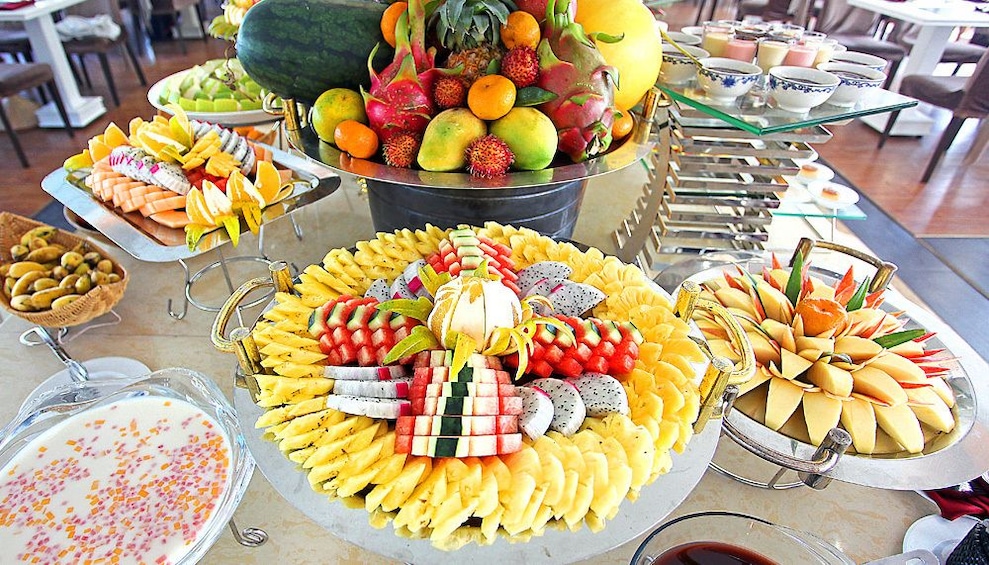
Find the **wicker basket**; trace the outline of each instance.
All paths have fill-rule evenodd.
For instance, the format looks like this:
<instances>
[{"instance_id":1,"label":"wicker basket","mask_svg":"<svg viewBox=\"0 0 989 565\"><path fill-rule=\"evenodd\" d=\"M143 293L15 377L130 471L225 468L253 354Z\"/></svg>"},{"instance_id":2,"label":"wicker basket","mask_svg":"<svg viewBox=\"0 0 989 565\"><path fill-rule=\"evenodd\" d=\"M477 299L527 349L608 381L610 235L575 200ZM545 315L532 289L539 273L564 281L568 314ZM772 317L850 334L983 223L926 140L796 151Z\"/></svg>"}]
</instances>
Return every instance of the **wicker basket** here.
<instances>
[{"instance_id":1,"label":"wicker basket","mask_svg":"<svg viewBox=\"0 0 989 565\"><path fill-rule=\"evenodd\" d=\"M9 312L34 324L46 327L66 327L82 324L109 312L116 303L122 298L129 280L128 275L121 265L113 261L114 271L121 277L118 282L96 286L78 299L65 306L56 309L34 312L25 312L13 309L8 298L4 293L0 293L0 302ZM13 260L9 249L19 242L21 235L29 230L46 224L3 211L0 215L0 263L8 263ZM53 243L58 243L70 249L82 243L86 251L96 251L105 258L112 259L102 248L86 240L59 229L55 235L49 240Z\"/></svg>"}]
</instances>

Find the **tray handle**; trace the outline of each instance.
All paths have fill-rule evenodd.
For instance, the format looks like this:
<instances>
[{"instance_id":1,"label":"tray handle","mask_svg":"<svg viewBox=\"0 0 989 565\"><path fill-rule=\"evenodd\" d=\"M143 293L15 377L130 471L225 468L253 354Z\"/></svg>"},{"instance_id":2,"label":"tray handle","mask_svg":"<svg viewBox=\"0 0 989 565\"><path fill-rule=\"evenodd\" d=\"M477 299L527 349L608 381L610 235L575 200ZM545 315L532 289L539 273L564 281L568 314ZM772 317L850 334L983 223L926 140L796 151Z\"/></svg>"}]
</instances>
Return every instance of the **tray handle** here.
<instances>
[{"instance_id":1,"label":"tray handle","mask_svg":"<svg viewBox=\"0 0 989 565\"><path fill-rule=\"evenodd\" d=\"M723 357L715 356L704 340L696 340L701 349L710 360L709 365L700 385L701 404L698 417L694 424L694 433L700 433L710 419L722 417L726 415L737 394L737 385L746 382L753 376L756 366L753 350L745 331L731 313L721 305L709 300L699 298L701 291L700 285L692 281L685 281L677 293L673 314L684 320L689 320L697 308L711 312L726 325L730 341L741 354L741 360L737 365L730 360ZM719 404L723 406L719 414L716 409Z\"/></svg>"},{"instance_id":2,"label":"tray handle","mask_svg":"<svg viewBox=\"0 0 989 565\"><path fill-rule=\"evenodd\" d=\"M229 322L246 296L256 290L268 287L274 287L277 292L293 292L292 279L287 261L274 261L269 264L270 277L260 277L248 280L242 284L233 292L220 309L212 325L210 334L211 342L217 350L224 352L233 352L238 351L238 345L243 339L238 340L233 334L238 330L247 328L238 328L231 332L232 340L224 337ZM256 373L261 372L258 367L246 366L242 362L242 368L245 372ZM247 330L248 336L251 331Z\"/></svg>"},{"instance_id":3,"label":"tray handle","mask_svg":"<svg viewBox=\"0 0 989 565\"><path fill-rule=\"evenodd\" d=\"M818 247L842 253L875 267L876 273L870 284L869 292L873 293L884 289L890 284L897 269L896 265L855 249L837 243L803 237L800 240L788 264L793 265L798 253L806 260L814 248Z\"/></svg>"}]
</instances>

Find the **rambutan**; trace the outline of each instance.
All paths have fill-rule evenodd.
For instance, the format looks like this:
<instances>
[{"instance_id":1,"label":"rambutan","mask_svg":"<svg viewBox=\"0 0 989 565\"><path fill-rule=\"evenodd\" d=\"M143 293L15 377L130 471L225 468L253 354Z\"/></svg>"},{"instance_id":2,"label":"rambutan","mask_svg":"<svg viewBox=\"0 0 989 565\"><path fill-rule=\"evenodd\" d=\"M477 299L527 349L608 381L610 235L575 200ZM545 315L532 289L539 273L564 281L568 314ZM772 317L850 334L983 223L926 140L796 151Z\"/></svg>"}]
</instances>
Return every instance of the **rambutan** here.
<instances>
[{"instance_id":1,"label":"rambutan","mask_svg":"<svg viewBox=\"0 0 989 565\"><path fill-rule=\"evenodd\" d=\"M488 134L472 141L466 149L466 157L468 164L468 170L471 175L486 178L492 178L505 174L515 159L514 154L509 147L503 140L492 134Z\"/></svg>"},{"instance_id":2,"label":"rambutan","mask_svg":"<svg viewBox=\"0 0 989 565\"><path fill-rule=\"evenodd\" d=\"M382 150L383 158L387 165L397 167L406 168L410 168L415 161L421 142L419 137L407 131L401 131L393 135L383 143Z\"/></svg>"},{"instance_id":3,"label":"rambutan","mask_svg":"<svg viewBox=\"0 0 989 565\"><path fill-rule=\"evenodd\" d=\"M500 74L511 80L517 88L522 88L534 85L537 81L539 76L539 60L536 51L530 47L526 46L512 48L506 53L501 62L501 69Z\"/></svg>"},{"instance_id":4,"label":"rambutan","mask_svg":"<svg viewBox=\"0 0 989 565\"><path fill-rule=\"evenodd\" d=\"M465 106L468 89L465 80L459 76L442 76L436 82L434 88L434 102L441 110Z\"/></svg>"}]
</instances>

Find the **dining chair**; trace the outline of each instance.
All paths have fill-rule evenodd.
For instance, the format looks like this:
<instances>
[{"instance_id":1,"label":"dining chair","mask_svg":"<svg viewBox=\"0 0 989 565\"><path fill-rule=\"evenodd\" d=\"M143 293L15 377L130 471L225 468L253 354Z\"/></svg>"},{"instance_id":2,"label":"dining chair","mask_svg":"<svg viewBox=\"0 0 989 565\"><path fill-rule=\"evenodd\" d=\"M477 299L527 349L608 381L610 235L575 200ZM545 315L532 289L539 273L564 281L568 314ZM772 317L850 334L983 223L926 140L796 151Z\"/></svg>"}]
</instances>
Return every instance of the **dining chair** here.
<instances>
[{"instance_id":1,"label":"dining chair","mask_svg":"<svg viewBox=\"0 0 989 565\"><path fill-rule=\"evenodd\" d=\"M15 60L19 60L25 62L33 62L33 55L28 35L22 24L10 22L0 22L0 53L5 53L11 55Z\"/></svg>"},{"instance_id":2,"label":"dining chair","mask_svg":"<svg viewBox=\"0 0 989 565\"><path fill-rule=\"evenodd\" d=\"M948 41L939 62L955 65L952 75L957 74L963 64L976 64L987 49L984 45L980 45L974 42L958 41ZM920 27L913 24L897 25L890 34L889 39L898 43L909 51L915 43Z\"/></svg>"},{"instance_id":3,"label":"dining chair","mask_svg":"<svg viewBox=\"0 0 989 565\"><path fill-rule=\"evenodd\" d=\"M970 77L923 75L909 75L903 78L899 89L899 93L950 111L954 114L939 141L922 177L922 182L927 182L944 154L950 146L964 122L969 118L984 119L989 113L989 51L978 61L974 74ZM877 146L882 149L901 111L893 111L890 116Z\"/></svg>"},{"instance_id":4,"label":"dining chair","mask_svg":"<svg viewBox=\"0 0 989 565\"><path fill-rule=\"evenodd\" d=\"M23 91L42 86L47 87L70 138L74 138L74 132L54 80L54 75L50 66L44 63L0 63L0 121L8 135L19 159L24 168L28 168L30 165L18 138L17 134L7 115L3 102L7 98Z\"/></svg>"},{"instance_id":5,"label":"dining chair","mask_svg":"<svg viewBox=\"0 0 989 565\"><path fill-rule=\"evenodd\" d=\"M187 48L184 41L184 37L179 28L182 21L182 13L190 7L194 7L195 12L200 30L204 41L209 37L206 31L204 21L204 13L202 4L202 0L151 0L151 16L170 16L175 18L175 35L179 42L183 55L187 53Z\"/></svg>"},{"instance_id":6,"label":"dining chair","mask_svg":"<svg viewBox=\"0 0 989 565\"><path fill-rule=\"evenodd\" d=\"M825 0L813 30L825 33L850 51L862 52L879 57L889 62L886 69L887 78L882 88L888 88L892 81L900 64L907 54L907 49L895 42L883 39L884 24L878 14L850 6L846 0Z\"/></svg>"},{"instance_id":7,"label":"dining chair","mask_svg":"<svg viewBox=\"0 0 989 565\"><path fill-rule=\"evenodd\" d=\"M142 86L147 86L147 81L137 57L131 46L117 0L88 0L80 4L65 9L67 14L83 17L92 17L106 13L120 28L120 33L116 39L94 36L64 40L63 47L71 62L73 55L78 64L88 88L92 88L92 83L85 65L85 56L95 54L99 61L109 90L115 105L120 106L120 100L109 62L108 54L111 50L122 47L127 59L133 68Z\"/></svg>"}]
</instances>

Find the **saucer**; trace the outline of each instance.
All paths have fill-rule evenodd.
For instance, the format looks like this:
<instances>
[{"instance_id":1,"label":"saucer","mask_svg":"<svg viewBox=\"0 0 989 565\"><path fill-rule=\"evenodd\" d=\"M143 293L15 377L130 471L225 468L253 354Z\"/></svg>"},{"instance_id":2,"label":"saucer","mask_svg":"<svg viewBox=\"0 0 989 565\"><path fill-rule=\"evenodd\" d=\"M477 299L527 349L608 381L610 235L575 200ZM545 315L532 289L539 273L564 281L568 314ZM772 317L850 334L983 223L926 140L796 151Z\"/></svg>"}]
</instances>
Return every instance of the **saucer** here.
<instances>
[{"instance_id":1,"label":"saucer","mask_svg":"<svg viewBox=\"0 0 989 565\"><path fill-rule=\"evenodd\" d=\"M90 380L127 379L151 373L149 368L141 362L134 359L123 357L102 357L80 362L88 370ZM52 375L38 386L26 397L21 406L22 410L37 398L59 386L73 382L67 368Z\"/></svg>"},{"instance_id":2,"label":"saucer","mask_svg":"<svg viewBox=\"0 0 989 565\"><path fill-rule=\"evenodd\" d=\"M808 191L816 204L824 208L836 210L842 209L857 203L859 199L859 195L856 191L849 187L844 185L827 181L815 181L807 187ZM823 194L826 188L837 192L836 196L830 196Z\"/></svg>"},{"instance_id":3,"label":"saucer","mask_svg":"<svg viewBox=\"0 0 989 565\"><path fill-rule=\"evenodd\" d=\"M801 170L792 178L805 185L818 181L830 181L835 177L835 173L832 169L825 165L820 163L801 163ZM813 173L807 174L803 168L804 165L815 167L817 169Z\"/></svg>"},{"instance_id":4,"label":"saucer","mask_svg":"<svg viewBox=\"0 0 989 565\"><path fill-rule=\"evenodd\" d=\"M958 544L979 520L971 516L962 516L952 521L947 520L939 515L935 514L920 518L909 527L904 536L903 545L903 551L907 552L916 549L927 549L936 555L943 563Z\"/></svg>"}]
</instances>

